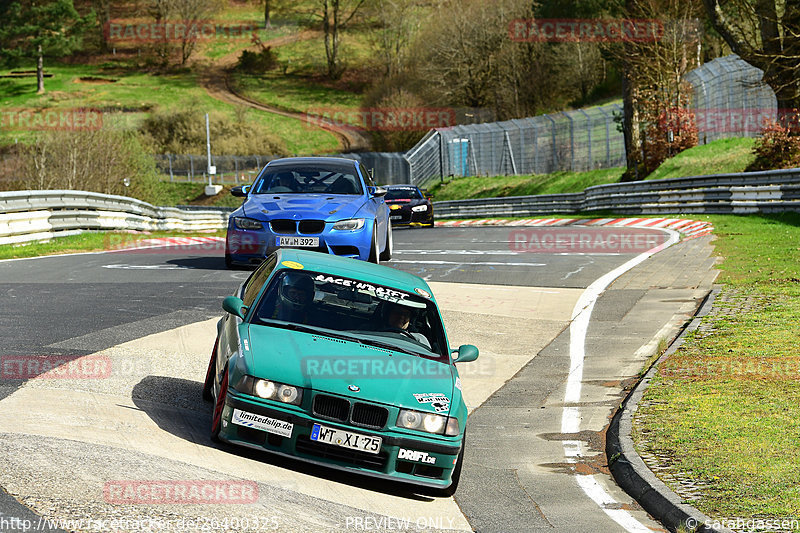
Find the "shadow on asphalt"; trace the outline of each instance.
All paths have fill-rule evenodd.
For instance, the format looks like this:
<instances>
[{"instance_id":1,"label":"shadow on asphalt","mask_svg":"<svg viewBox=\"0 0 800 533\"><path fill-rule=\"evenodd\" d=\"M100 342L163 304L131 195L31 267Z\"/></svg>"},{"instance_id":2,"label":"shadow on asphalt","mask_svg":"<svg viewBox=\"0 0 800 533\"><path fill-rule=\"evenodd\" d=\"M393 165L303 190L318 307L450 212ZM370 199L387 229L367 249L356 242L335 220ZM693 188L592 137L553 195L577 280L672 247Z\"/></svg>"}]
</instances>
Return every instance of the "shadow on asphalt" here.
<instances>
[{"instance_id":1,"label":"shadow on asphalt","mask_svg":"<svg viewBox=\"0 0 800 533\"><path fill-rule=\"evenodd\" d=\"M214 257L204 256L206 257L193 257L168 260L166 263L187 268L209 270L226 270L225 262L223 257L212 256Z\"/></svg>"},{"instance_id":2,"label":"shadow on asphalt","mask_svg":"<svg viewBox=\"0 0 800 533\"><path fill-rule=\"evenodd\" d=\"M179 378L159 376L147 376L134 386L131 397L134 404L147 415L164 431L196 445L219 449L245 458L331 481L386 494L421 501L432 501L434 498L412 492L403 485L336 470L315 464L309 464L295 459L223 443L218 444L211 441L209 434L212 414L212 404L202 400L202 383Z\"/></svg>"}]
</instances>

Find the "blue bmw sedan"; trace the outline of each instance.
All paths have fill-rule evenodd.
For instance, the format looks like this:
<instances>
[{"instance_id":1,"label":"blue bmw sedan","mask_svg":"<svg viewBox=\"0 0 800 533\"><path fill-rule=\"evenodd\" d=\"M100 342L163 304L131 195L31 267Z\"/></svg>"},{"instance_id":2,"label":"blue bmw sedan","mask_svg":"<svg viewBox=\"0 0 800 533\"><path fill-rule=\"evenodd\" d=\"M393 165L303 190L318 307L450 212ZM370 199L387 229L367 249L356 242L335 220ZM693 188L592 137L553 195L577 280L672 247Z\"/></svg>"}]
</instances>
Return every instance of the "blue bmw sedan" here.
<instances>
[{"instance_id":1,"label":"blue bmw sedan","mask_svg":"<svg viewBox=\"0 0 800 533\"><path fill-rule=\"evenodd\" d=\"M386 190L375 185L371 177L357 160L330 157L300 157L274 160L265 166L251 186L236 187L231 191L233 195L245 198L242 205L230 215L227 231L225 260L228 267L238 264L258 264L274 251L283 248L300 248L369 261L375 263L391 259L393 245L388 206L384 202Z\"/></svg>"}]
</instances>

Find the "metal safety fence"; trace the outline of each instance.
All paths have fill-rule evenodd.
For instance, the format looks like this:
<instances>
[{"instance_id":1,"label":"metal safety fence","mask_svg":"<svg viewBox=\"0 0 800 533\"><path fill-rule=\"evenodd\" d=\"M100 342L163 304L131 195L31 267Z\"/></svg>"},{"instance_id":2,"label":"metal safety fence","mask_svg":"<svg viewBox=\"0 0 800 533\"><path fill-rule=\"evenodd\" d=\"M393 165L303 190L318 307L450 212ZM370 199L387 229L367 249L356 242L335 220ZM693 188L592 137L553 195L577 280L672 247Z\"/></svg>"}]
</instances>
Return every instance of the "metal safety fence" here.
<instances>
[{"instance_id":1,"label":"metal safety fence","mask_svg":"<svg viewBox=\"0 0 800 533\"><path fill-rule=\"evenodd\" d=\"M381 185L410 183L411 178L410 167L403 153L373 152L360 153L336 154L336 156L359 160L367 170L372 171L375 181ZM211 163L216 169L211 181L216 184L244 184L251 183L260 170L270 161L282 156L268 155L228 156L217 156L211 155ZM192 155L160 154L154 156L159 173L173 182L185 182L208 183L208 156Z\"/></svg>"}]
</instances>

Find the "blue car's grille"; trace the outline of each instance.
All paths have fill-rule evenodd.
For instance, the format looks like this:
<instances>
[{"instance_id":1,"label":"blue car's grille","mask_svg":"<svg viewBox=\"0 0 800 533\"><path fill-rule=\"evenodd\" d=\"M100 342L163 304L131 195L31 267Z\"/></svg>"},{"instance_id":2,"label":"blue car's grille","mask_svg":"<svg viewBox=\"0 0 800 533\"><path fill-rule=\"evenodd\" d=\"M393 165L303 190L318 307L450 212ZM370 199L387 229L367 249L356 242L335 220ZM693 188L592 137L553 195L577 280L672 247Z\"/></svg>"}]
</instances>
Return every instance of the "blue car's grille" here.
<instances>
[{"instance_id":1,"label":"blue car's grille","mask_svg":"<svg viewBox=\"0 0 800 533\"><path fill-rule=\"evenodd\" d=\"M294 220L284 219L275 219L270 222L271 229L274 233L283 234L292 234L296 233L296 224Z\"/></svg>"},{"instance_id":2,"label":"blue car's grille","mask_svg":"<svg viewBox=\"0 0 800 533\"><path fill-rule=\"evenodd\" d=\"M325 222L322 220L301 220L299 223L299 232L303 234L311 234L322 233L325 228Z\"/></svg>"},{"instance_id":3,"label":"blue car's grille","mask_svg":"<svg viewBox=\"0 0 800 533\"><path fill-rule=\"evenodd\" d=\"M325 220L302 220L298 222L290 219L274 219L270 222L270 226L273 232L277 234L294 234L298 232L304 234L316 234L324 232L325 227Z\"/></svg>"}]
</instances>

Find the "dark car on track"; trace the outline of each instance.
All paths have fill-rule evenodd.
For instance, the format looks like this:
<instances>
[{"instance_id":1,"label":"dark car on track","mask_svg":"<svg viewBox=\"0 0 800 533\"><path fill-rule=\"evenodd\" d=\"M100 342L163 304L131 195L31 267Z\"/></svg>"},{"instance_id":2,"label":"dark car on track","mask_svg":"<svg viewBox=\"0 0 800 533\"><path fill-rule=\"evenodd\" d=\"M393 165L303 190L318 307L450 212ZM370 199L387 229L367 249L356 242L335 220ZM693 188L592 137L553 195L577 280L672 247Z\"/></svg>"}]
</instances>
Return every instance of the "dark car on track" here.
<instances>
[{"instance_id":1,"label":"dark car on track","mask_svg":"<svg viewBox=\"0 0 800 533\"><path fill-rule=\"evenodd\" d=\"M237 187L231 191L233 195L245 198L243 204L231 214L227 230L225 260L228 267L237 264L258 264L274 251L283 248L302 248L334 255L376 262L392 259L392 239L388 208L384 201L385 189L376 186L371 177L358 161L343 158L323 157L299 157L273 160L264 167L251 186Z\"/></svg>"},{"instance_id":2,"label":"dark car on track","mask_svg":"<svg viewBox=\"0 0 800 533\"><path fill-rule=\"evenodd\" d=\"M430 196L426 194L414 185L391 185L384 187L388 190L384 198L390 210L390 221L393 226L421 226L432 227L434 223L433 207Z\"/></svg>"}]
</instances>

